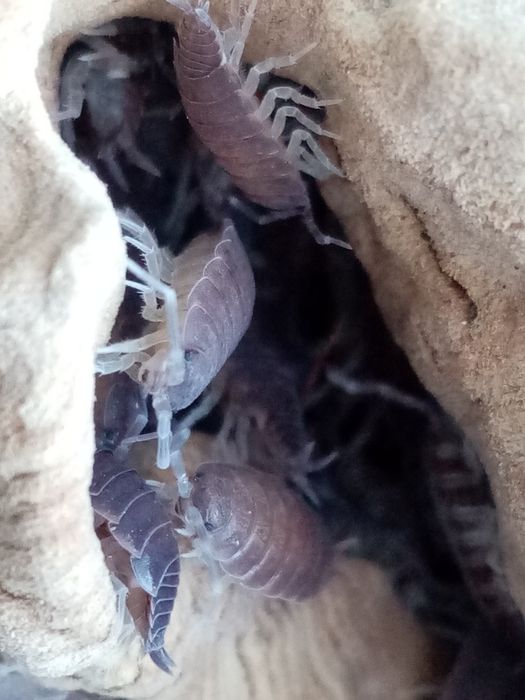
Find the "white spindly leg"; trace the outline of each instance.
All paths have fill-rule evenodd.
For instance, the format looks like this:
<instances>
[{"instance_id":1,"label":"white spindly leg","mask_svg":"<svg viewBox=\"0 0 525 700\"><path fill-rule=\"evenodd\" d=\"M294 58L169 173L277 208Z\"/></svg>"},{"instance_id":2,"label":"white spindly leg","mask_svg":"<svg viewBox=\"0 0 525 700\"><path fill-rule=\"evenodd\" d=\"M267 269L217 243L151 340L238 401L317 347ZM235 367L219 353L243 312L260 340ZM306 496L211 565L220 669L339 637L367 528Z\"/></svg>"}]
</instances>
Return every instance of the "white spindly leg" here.
<instances>
[{"instance_id":1,"label":"white spindly leg","mask_svg":"<svg viewBox=\"0 0 525 700\"><path fill-rule=\"evenodd\" d=\"M254 95L258 87L261 76L274 70L294 65L306 54L317 46L317 42L313 42L295 54L291 54L278 57L270 57L252 66L249 71L243 86L243 90L249 95Z\"/></svg>"},{"instance_id":2,"label":"white spindly leg","mask_svg":"<svg viewBox=\"0 0 525 700\"><path fill-rule=\"evenodd\" d=\"M322 100L302 94L298 89L287 86L279 86L268 90L264 96L256 112L256 116L262 120L268 119L275 108L276 100L281 99L291 100L295 103L313 109L317 109L327 106L341 103L341 99L328 99Z\"/></svg>"},{"instance_id":3,"label":"white spindly leg","mask_svg":"<svg viewBox=\"0 0 525 700\"><path fill-rule=\"evenodd\" d=\"M147 227L141 222L136 221L133 217L126 212L119 212L119 220L123 229L128 232L128 235L124 235L124 239L139 250L143 254L148 272L155 278L160 280L160 252L156 241ZM157 308L157 295L153 289L148 288L148 291L143 291L143 298L145 306L143 310L143 315L146 320L159 320L153 317Z\"/></svg>"},{"instance_id":4,"label":"white spindly leg","mask_svg":"<svg viewBox=\"0 0 525 700\"><path fill-rule=\"evenodd\" d=\"M166 391L160 391L153 396L152 404L157 420L157 436L158 440L157 449L157 467L164 470L170 466L170 459L172 435L171 424L173 413Z\"/></svg>"},{"instance_id":5,"label":"white spindly leg","mask_svg":"<svg viewBox=\"0 0 525 700\"><path fill-rule=\"evenodd\" d=\"M283 132L287 118L293 118L312 132L321 136L325 136L335 140L339 138L337 134L324 129L313 120L305 115L298 107L285 105L279 108L276 112L271 129L271 134L273 138L278 138Z\"/></svg>"},{"instance_id":6,"label":"white spindly leg","mask_svg":"<svg viewBox=\"0 0 525 700\"><path fill-rule=\"evenodd\" d=\"M240 30L238 26L232 26L222 32L222 45L225 56L228 58L231 54L235 45L238 40L240 34Z\"/></svg>"},{"instance_id":7,"label":"white spindly leg","mask_svg":"<svg viewBox=\"0 0 525 700\"><path fill-rule=\"evenodd\" d=\"M329 171L319 162L315 156L306 149L303 149L299 158L295 163L298 169L314 178L314 179L322 181L334 174L333 171ZM340 170L336 174L341 175Z\"/></svg>"},{"instance_id":8,"label":"white spindly leg","mask_svg":"<svg viewBox=\"0 0 525 700\"><path fill-rule=\"evenodd\" d=\"M83 107L85 96L84 86L88 76L89 70L89 66L85 63L79 62L79 60L73 60L68 63L65 69L62 79L61 95L64 106L57 112L56 117L57 121L76 119L80 116Z\"/></svg>"},{"instance_id":9,"label":"white spindly leg","mask_svg":"<svg viewBox=\"0 0 525 700\"><path fill-rule=\"evenodd\" d=\"M287 149L287 154L289 161L294 163L302 170L306 172L306 168L302 167L302 158L308 168L317 172L308 172L321 179L326 176L326 171L342 176L342 172L332 163L328 157L320 147L315 139L310 132L302 129L297 129L292 132ZM303 142L307 144L312 153L310 153L302 147ZM324 170L324 175L320 172Z\"/></svg>"},{"instance_id":10,"label":"white spindly leg","mask_svg":"<svg viewBox=\"0 0 525 700\"><path fill-rule=\"evenodd\" d=\"M189 428L178 426L173 437L172 445L173 449L170 455L170 465L175 475L177 482L177 486L178 492L181 498L187 498L191 495L192 486L188 478L182 457L181 449L190 436L191 432Z\"/></svg>"},{"instance_id":11,"label":"white spindly leg","mask_svg":"<svg viewBox=\"0 0 525 700\"><path fill-rule=\"evenodd\" d=\"M228 58L228 62L235 68L239 67L247 38L253 21L258 0L251 0L250 4L247 9L245 16L240 29L239 37L235 43Z\"/></svg>"},{"instance_id":12,"label":"white spindly leg","mask_svg":"<svg viewBox=\"0 0 525 700\"><path fill-rule=\"evenodd\" d=\"M104 375L112 373L125 371L132 367L135 363L143 362L150 357L144 353L138 352L115 356L107 355L99 355L95 361L95 371L100 374Z\"/></svg>"},{"instance_id":13,"label":"white spindly leg","mask_svg":"<svg viewBox=\"0 0 525 700\"><path fill-rule=\"evenodd\" d=\"M159 280L160 276L160 250L155 239L145 224L136 220L127 212L119 212L118 217L122 227L130 235L124 236L125 240L136 247L144 254L144 258L148 272Z\"/></svg>"},{"instance_id":14,"label":"white spindly leg","mask_svg":"<svg viewBox=\"0 0 525 700\"><path fill-rule=\"evenodd\" d=\"M184 359L184 354L181 348L177 302L177 297L175 291L169 286L142 268L132 260L127 260L127 267L129 271L155 291L163 296L165 301L164 306L166 316L167 336L169 347L166 359L167 365L166 369L167 373L166 381L166 385L169 386L180 384L183 379L185 370Z\"/></svg>"},{"instance_id":15,"label":"white spindly leg","mask_svg":"<svg viewBox=\"0 0 525 700\"><path fill-rule=\"evenodd\" d=\"M146 350L159 344L167 342L167 338L165 330L160 330L153 333L147 334L139 338L117 342L98 349L97 354L102 355L137 353Z\"/></svg>"},{"instance_id":16,"label":"white spindly leg","mask_svg":"<svg viewBox=\"0 0 525 700\"><path fill-rule=\"evenodd\" d=\"M181 498L187 498L190 496L192 488L184 466L180 450L175 450L171 456L171 461L170 465L177 479L177 488Z\"/></svg>"},{"instance_id":17,"label":"white spindly leg","mask_svg":"<svg viewBox=\"0 0 525 700\"><path fill-rule=\"evenodd\" d=\"M144 303L141 313L142 316L145 320L153 322L161 322L164 318L163 309L156 306L157 295L147 286L141 283L136 282L132 280L126 280L126 286L135 289L141 293Z\"/></svg>"},{"instance_id":18,"label":"white spindly leg","mask_svg":"<svg viewBox=\"0 0 525 700\"><path fill-rule=\"evenodd\" d=\"M348 242L335 238L324 233L320 230L311 214L303 215L303 221L308 230L315 240L320 245L335 245L346 250L352 250L351 246Z\"/></svg>"}]
</instances>

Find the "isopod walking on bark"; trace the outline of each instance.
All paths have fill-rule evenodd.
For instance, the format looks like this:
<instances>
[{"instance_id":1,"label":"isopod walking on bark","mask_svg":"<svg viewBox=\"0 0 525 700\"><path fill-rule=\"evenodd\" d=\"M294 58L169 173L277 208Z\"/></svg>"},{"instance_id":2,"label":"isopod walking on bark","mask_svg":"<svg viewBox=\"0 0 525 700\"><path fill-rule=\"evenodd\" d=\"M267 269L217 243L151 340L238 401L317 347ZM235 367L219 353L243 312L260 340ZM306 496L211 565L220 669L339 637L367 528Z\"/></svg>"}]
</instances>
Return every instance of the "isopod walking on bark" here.
<instances>
[{"instance_id":1,"label":"isopod walking on bark","mask_svg":"<svg viewBox=\"0 0 525 700\"><path fill-rule=\"evenodd\" d=\"M204 559L214 561L222 571L244 586L268 596L291 600L300 600L313 596L322 586L330 574L333 550L329 537L320 518L282 478L246 467L239 467L224 463L201 464L194 476L191 497L181 505L188 532L196 535L195 549Z\"/></svg>"},{"instance_id":2,"label":"isopod walking on bark","mask_svg":"<svg viewBox=\"0 0 525 700\"><path fill-rule=\"evenodd\" d=\"M96 369L103 373L126 370L152 394L152 403L156 414L158 443L157 466L162 469L173 467L181 496L188 496L190 487L180 455L180 447L187 434L172 432L172 414L187 407L196 400L221 368L248 327L252 314L255 296L255 285L250 264L232 223L227 220L218 234L200 234L177 259L166 251L161 251L147 228L128 216L122 216L121 221L127 234L125 238L143 253L147 269L142 268L132 260L128 260L128 268L141 282L127 282L140 291L144 297L143 317L150 322L160 324L159 329L136 339L113 344L99 350ZM164 307L158 307L157 297L164 298Z\"/></svg>"},{"instance_id":3,"label":"isopod walking on bark","mask_svg":"<svg viewBox=\"0 0 525 700\"><path fill-rule=\"evenodd\" d=\"M208 14L209 2L198 0L195 7L187 0L167 0L184 12L174 51L175 67L182 104L191 125L199 138L210 150L238 188L250 201L268 208L275 218L301 217L317 241L322 244L333 243L349 249L347 242L323 234L315 223L307 188L300 175L301 171L317 178L323 178L330 174L341 174L317 143L313 134L335 138L335 134L324 129L302 112L296 105L316 109L341 102L336 99L321 100L305 95L291 85L270 88L260 103L255 94L262 76L275 69L293 65L316 44L309 45L296 54L267 59L251 67L244 80L240 70L240 62L258 0L252 0L241 26L220 31ZM293 129L287 147L281 138L288 118L294 118L303 128ZM296 104L277 107L273 121L269 119L276 108L276 100L290 100Z\"/></svg>"},{"instance_id":4,"label":"isopod walking on bark","mask_svg":"<svg viewBox=\"0 0 525 700\"><path fill-rule=\"evenodd\" d=\"M109 532L120 546L130 555L129 562L136 582L149 596L144 648L158 667L169 673L174 664L164 648L164 636L171 614L179 583L179 553L175 530L170 517L153 488L128 464L125 440L141 432L148 420L142 388L124 373L99 380L105 390L110 383L104 400L96 406L95 414L96 436L96 448L90 494L94 511L107 522Z\"/></svg>"}]
</instances>

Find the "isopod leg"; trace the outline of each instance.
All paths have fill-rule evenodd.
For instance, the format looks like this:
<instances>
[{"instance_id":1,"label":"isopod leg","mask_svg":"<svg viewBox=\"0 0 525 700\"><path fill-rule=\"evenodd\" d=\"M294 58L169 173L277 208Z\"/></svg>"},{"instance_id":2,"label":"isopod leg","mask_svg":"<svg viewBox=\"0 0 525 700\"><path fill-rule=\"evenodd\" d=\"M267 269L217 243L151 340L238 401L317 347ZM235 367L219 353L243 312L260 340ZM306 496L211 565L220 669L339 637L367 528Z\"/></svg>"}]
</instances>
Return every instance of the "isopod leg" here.
<instances>
[{"instance_id":1,"label":"isopod leg","mask_svg":"<svg viewBox=\"0 0 525 700\"><path fill-rule=\"evenodd\" d=\"M302 170L309 170L308 174L313 174L318 177L326 177L326 171L342 176L342 172L334 165L320 147L311 133L303 129L297 129L292 132L287 149L287 156L289 160L297 165ZM311 153L304 148L302 143L306 143L311 150Z\"/></svg>"},{"instance_id":2,"label":"isopod leg","mask_svg":"<svg viewBox=\"0 0 525 700\"><path fill-rule=\"evenodd\" d=\"M133 142L131 137L124 142L119 144L124 151L129 162L136 167L155 177L160 177L161 173L152 160L140 151Z\"/></svg>"},{"instance_id":3,"label":"isopod leg","mask_svg":"<svg viewBox=\"0 0 525 700\"><path fill-rule=\"evenodd\" d=\"M176 477L178 491L181 497L186 498L190 495L191 487L182 459L180 449L189 436L189 429L177 431L174 437L171 427L173 413L166 391L160 391L153 395L152 405L157 419L157 467L163 470L171 467Z\"/></svg>"},{"instance_id":4,"label":"isopod leg","mask_svg":"<svg viewBox=\"0 0 525 700\"><path fill-rule=\"evenodd\" d=\"M129 185L122 169L116 157L116 147L111 143L109 146L99 150L98 155L98 159L102 161L108 170L111 176L119 187L121 188L123 192L129 192Z\"/></svg>"},{"instance_id":5,"label":"isopod leg","mask_svg":"<svg viewBox=\"0 0 525 700\"><path fill-rule=\"evenodd\" d=\"M84 88L84 84L87 78L89 69L87 65L77 61L75 64L69 64L64 73L62 84L63 102L65 103L61 109L56 113L55 117L57 121L74 120L80 117L84 103L85 95Z\"/></svg>"},{"instance_id":6,"label":"isopod leg","mask_svg":"<svg viewBox=\"0 0 525 700\"><path fill-rule=\"evenodd\" d=\"M138 353L161 343L165 343L167 340L166 335L164 331L158 331L144 335L139 338L122 341L110 344L101 348L97 351L99 355L105 355L133 353Z\"/></svg>"},{"instance_id":7,"label":"isopod leg","mask_svg":"<svg viewBox=\"0 0 525 700\"><path fill-rule=\"evenodd\" d=\"M304 114L298 107L285 105L279 108L276 113L271 128L271 134L273 138L277 138L281 136L285 127L286 119L291 117L308 129L312 132L321 136L325 136L335 140L339 138L337 134L324 129L318 124Z\"/></svg>"},{"instance_id":8,"label":"isopod leg","mask_svg":"<svg viewBox=\"0 0 525 700\"><path fill-rule=\"evenodd\" d=\"M184 357L180 342L180 335L176 293L172 288L142 268L132 260L127 260L127 266L128 270L147 285L149 285L153 291L162 295L165 301L165 309L169 348L168 355L168 385L175 385L180 384L183 379L185 370Z\"/></svg>"},{"instance_id":9,"label":"isopod leg","mask_svg":"<svg viewBox=\"0 0 525 700\"><path fill-rule=\"evenodd\" d=\"M119 220L124 230L129 234L124 236L125 241L137 248L143 255L147 270L153 277L160 280L161 276L160 253L155 240L148 229L145 225L137 222L131 217L124 213L119 213ZM148 291L142 291L144 303L143 315L146 320L157 320L147 317L157 311L157 297L156 292L148 288Z\"/></svg>"},{"instance_id":10,"label":"isopod leg","mask_svg":"<svg viewBox=\"0 0 525 700\"><path fill-rule=\"evenodd\" d=\"M162 322L164 315L162 309L156 307L156 302L152 301L152 297L156 299L156 296L149 287L141 283L136 282L132 280L126 280L126 286L135 289L141 293L143 297L144 303L141 313L144 319L153 322Z\"/></svg>"},{"instance_id":11,"label":"isopod leg","mask_svg":"<svg viewBox=\"0 0 525 700\"><path fill-rule=\"evenodd\" d=\"M164 470L170 466L170 458L172 437L171 422L173 414L166 392L162 391L155 394L152 400L152 404L157 420L157 436L158 440L157 451L157 467Z\"/></svg>"},{"instance_id":12,"label":"isopod leg","mask_svg":"<svg viewBox=\"0 0 525 700\"><path fill-rule=\"evenodd\" d=\"M329 172L318 160L316 156L311 153L306 149L302 149L300 156L296 163L299 170L309 175L318 180L325 180L333 174L340 176L342 176L342 172L334 166Z\"/></svg>"},{"instance_id":13,"label":"isopod leg","mask_svg":"<svg viewBox=\"0 0 525 700\"><path fill-rule=\"evenodd\" d=\"M128 353L122 355L112 356L101 355L96 358L95 363L95 371L100 374L103 375L126 371L138 362L142 362L149 357L144 353Z\"/></svg>"},{"instance_id":14,"label":"isopod leg","mask_svg":"<svg viewBox=\"0 0 525 700\"><path fill-rule=\"evenodd\" d=\"M316 224L311 214L303 216L303 222L314 239L319 245L335 245L346 250L352 250L352 246L347 242L333 237L323 233Z\"/></svg>"},{"instance_id":15,"label":"isopod leg","mask_svg":"<svg viewBox=\"0 0 525 700\"><path fill-rule=\"evenodd\" d=\"M186 527L183 533L188 533L195 538L193 542L193 548L190 552L180 555L185 558L200 558L209 570L214 591L219 594L221 587L221 582L223 578L223 572L218 563L210 553L208 545L209 534L206 529L202 516L198 509L195 506L191 505L185 508L184 515L184 520Z\"/></svg>"},{"instance_id":16,"label":"isopod leg","mask_svg":"<svg viewBox=\"0 0 525 700\"><path fill-rule=\"evenodd\" d=\"M235 68L238 69L242 56L247 38L253 21L258 0L251 0L250 4L247 9L244 19L240 28L239 36L237 40L233 45L232 49L227 59L230 64Z\"/></svg>"},{"instance_id":17,"label":"isopod leg","mask_svg":"<svg viewBox=\"0 0 525 700\"><path fill-rule=\"evenodd\" d=\"M319 108L340 103L341 99L329 99L321 100L302 94L298 89L287 86L281 86L272 88L267 91L258 108L256 114L259 119L263 120L269 118L271 114L274 110L277 99L286 99L291 100L295 103L313 109L319 109Z\"/></svg>"},{"instance_id":18,"label":"isopod leg","mask_svg":"<svg viewBox=\"0 0 525 700\"><path fill-rule=\"evenodd\" d=\"M313 42L297 53L278 57L270 57L252 66L249 71L243 86L243 90L250 96L254 95L259 85L261 76L273 70L291 66L295 64L306 54L312 50L317 46L317 42Z\"/></svg>"}]
</instances>

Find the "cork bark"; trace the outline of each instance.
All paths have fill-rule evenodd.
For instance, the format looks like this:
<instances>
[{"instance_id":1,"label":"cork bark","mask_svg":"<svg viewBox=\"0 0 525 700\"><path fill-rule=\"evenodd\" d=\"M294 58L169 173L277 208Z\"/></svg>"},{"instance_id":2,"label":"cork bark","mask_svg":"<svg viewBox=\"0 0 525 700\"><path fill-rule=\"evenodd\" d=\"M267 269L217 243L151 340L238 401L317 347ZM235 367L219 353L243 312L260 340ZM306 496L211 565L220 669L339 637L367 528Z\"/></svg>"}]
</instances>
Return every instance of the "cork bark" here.
<instances>
[{"instance_id":1,"label":"cork bark","mask_svg":"<svg viewBox=\"0 0 525 700\"><path fill-rule=\"evenodd\" d=\"M330 181L323 190L372 280L374 294L390 328L420 376L472 438L486 465L495 495L513 593L525 610L524 426L525 422L525 281L524 184L525 162L523 1L509 0L497 13L489 0L443 1L306 0L296 3L261 0L247 48L248 61L295 51L314 39L319 47L286 73L325 97L341 96L342 104L329 110L329 127L342 135L336 146L347 180ZM37 675L72 679L72 683L117 694L140 676L136 693L152 695L169 681L141 662L137 639L120 642L114 594L93 529L88 493L93 451L93 357L95 348L106 340L123 291L124 253L116 219L103 186L61 141L49 115L55 110L58 69L64 50L82 28L126 15L176 20L178 13L164 2L50 0L1 0L0 41L0 285L1 289L0 418L0 650ZM173 653L186 677L177 684L214 697L213 687L226 688L224 665L246 685L237 697L252 697L250 687L275 680L275 697L288 697L286 687L316 688L315 673L334 698L350 687L353 697L394 697L362 689L382 676L388 690L396 672L413 688L427 663L422 635L388 593L384 578L367 564L349 564L323 596L302 609L285 610L278 604L261 604L249 630L223 632L220 609L231 615L229 604L210 604L210 616L217 615L217 635L228 635L227 652L216 658L212 647L199 653L199 626L191 623L198 584L183 583L173 634L181 636ZM288 636L311 660L305 663L278 654ZM315 663L308 630L331 636L316 652L328 657ZM384 603L399 627L395 633L376 612ZM259 670L261 649L274 660L263 676ZM374 653L383 660L384 677L369 667ZM211 670L203 674L202 652ZM351 585L360 580L367 596Z\"/></svg>"}]
</instances>

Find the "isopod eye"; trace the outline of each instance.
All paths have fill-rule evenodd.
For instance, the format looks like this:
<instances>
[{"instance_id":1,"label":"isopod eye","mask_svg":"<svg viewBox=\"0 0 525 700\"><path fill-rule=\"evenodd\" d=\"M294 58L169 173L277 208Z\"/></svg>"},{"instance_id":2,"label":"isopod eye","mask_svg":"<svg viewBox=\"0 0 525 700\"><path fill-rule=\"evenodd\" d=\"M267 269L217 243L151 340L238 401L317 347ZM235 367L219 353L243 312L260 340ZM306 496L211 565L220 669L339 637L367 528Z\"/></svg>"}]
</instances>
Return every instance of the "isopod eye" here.
<instances>
[{"instance_id":1,"label":"isopod eye","mask_svg":"<svg viewBox=\"0 0 525 700\"><path fill-rule=\"evenodd\" d=\"M190 362L196 354L197 354L195 350L185 350L184 354L184 358L185 362Z\"/></svg>"},{"instance_id":2,"label":"isopod eye","mask_svg":"<svg viewBox=\"0 0 525 700\"><path fill-rule=\"evenodd\" d=\"M204 524L205 529L209 532L212 532L217 529L216 526L212 523L208 521L207 520Z\"/></svg>"}]
</instances>

